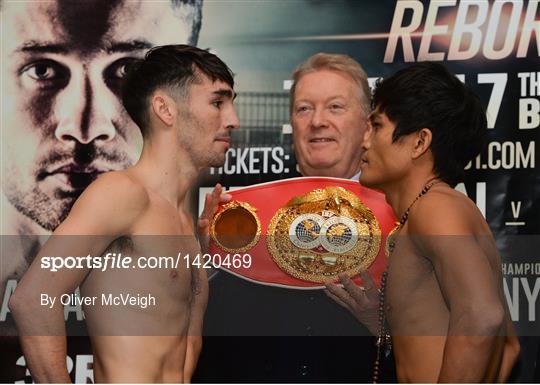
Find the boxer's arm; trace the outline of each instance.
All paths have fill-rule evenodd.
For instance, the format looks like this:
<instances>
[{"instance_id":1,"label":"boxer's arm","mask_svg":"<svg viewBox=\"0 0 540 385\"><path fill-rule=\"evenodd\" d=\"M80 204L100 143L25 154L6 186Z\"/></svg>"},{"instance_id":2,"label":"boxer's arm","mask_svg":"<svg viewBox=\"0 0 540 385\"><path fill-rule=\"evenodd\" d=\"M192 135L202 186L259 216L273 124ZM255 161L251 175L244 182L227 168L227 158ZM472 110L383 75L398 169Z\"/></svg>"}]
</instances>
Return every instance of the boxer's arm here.
<instances>
[{"instance_id":1,"label":"boxer's arm","mask_svg":"<svg viewBox=\"0 0 540 385\"><path fill-rule=\"evenodd\" d=\"M200 353L202 349L202 334L203 320L208 300L208 276L206 270L202 268L198 268L193 288L194 298L192 302L187 340L187 344L186 357L184 365L184 383L189 383L195 371ZM208 253L209 249L209 231L211 222L217 210L220 203L225 203L231 200L231 196L223 191L222 186L218 183L211 194L207 193L205 197L205 202L203 210L197 222L197 228L199 243L203 254ZM216 274L216 269L211 269L210 274ZM193 264L190 268L197 268Z\"/></svg>"},{"instance_id":2,"label":"boxer's arm","mask_svg":"<svg viewBox=\"0 0 540 385\"><path fill-rule=\"evenodd\" d=\"M497 379L497 383L506 383L518 359L520 351L520 345L519 340L515 334L515 332L513 324L509 314L507 314L506 319L506 335L503 354L499 371L499 375Z\"/></svg>"},{"instance_id":3,"label":"boxer's arm","mask_svg":"<svg viewBox=\"0 0 540 385\"><path fill-rule=\"evenodd\" d=\"M63 248L61 239L53 235L44 246L22 279L10 300L10 308L16 322L22 348L28 366L35 382L60 383L70 382L66 364L66 345L63 306L59 303L61 294L73 291L79 282L83 280L89 269L85 269L54 273L41 268L40 262L44 256L63 256ZM48 302L42 305L42 295L50 299L54 299L55 303Z\"/></svg>"},{"instance_id":4,"label":"boxer's arm","mask_svg":"<svg viewBox=\"0 0 540 385\"><path fill-rule=\"evenodd\" d=\"M137 213L136 206L144 203L137 196L139 192L123 180L104 176L90 186L80 197L65 220L47 241L22 279L10 300L10 307L17 325L24 354L33 378L35 382L64 383L70 381L66 364L66 344L63 306L59 303L61 295L73 292L89 272L90 268L57 268L53 271L51 258L47 266L46 257L90 256L99 256L116 236L123 233ZM56 300L53 304L42 305L42 296Z\"/></svg>"},{"instance_id":5,"label":"boxer's arm","mask_svg":"<svg viewBox=\"0 0 540 385\"><path fill-rule=\"evenodd\" d=\"M193 299L192 299L187 340L187 344L186 357L184 367L184 383L189 383L195 371L200 353L202 348L202 335L204 314L207 306L209 289L207 276L204 268L196 268L193 285Z\"/></svg>"},{"instance_id":6,"label":"boxer's arm","mask_svg":"<svg viewBox=\"0 0 540 385\"><path fill-rule=\"evenodd\" d=\"M492 268L488 257L480 246L470 227L471 221L478 220L450 198L441 197L439 193L436 199L428 194L421 203L423 207L409 217L409 234L414 234L413 240L418 248L418 254L427 258L431 261L443 297L450 314L447 335L438 382L479 382L483 381L492 358L497 348L497 344L504 318L504 308L499 295L499 289L496 275ZM436 205L429 204L429 200Z\"/></svg>"}]
</instances>

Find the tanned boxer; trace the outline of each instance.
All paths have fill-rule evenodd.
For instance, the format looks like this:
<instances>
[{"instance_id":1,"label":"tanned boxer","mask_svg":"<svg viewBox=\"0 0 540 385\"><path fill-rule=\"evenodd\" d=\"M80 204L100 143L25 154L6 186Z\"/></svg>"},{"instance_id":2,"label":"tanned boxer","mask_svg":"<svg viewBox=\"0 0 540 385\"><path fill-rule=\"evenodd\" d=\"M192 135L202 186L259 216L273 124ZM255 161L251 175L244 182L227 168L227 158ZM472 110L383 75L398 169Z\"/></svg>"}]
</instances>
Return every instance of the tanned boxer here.
<instances>
[{"instance_id":1,"label":"tanned boxer","mask_svg":"<svg viewBox=\"0 0 540 385\"><path fill-rule=\"evenodd\" d=\"M395 236L388 244L390 253L388 270L379 293L370 280L361 288L346 280L344 288L331 284L326 285L336 300L349 309L379 337L380 345L379 359L393 345L399 382L502 382L507 379L520 349L504 299L500 256L488 225L474 203L464 195L453 188L462 178L465 165L480 152L486 133L486 117L478 98L440 64L423 63L411 66L378 83L373 98L375 109L370 117L371 127L364 138L360 183L382 190L399 221ZM379 363L375 362L375 380L378 380Z\"/></svg>"}]
</instances>

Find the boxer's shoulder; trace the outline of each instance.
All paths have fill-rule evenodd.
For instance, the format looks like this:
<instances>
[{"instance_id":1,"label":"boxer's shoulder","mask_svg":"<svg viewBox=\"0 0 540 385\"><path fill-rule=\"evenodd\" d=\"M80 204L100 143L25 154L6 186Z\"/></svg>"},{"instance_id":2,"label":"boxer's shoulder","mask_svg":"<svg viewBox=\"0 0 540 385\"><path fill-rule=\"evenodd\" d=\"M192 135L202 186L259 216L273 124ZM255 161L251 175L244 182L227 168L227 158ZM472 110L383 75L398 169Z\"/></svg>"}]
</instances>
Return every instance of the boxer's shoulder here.
<instances>
[{"instance_id":1,"label":"boxer's shoulder","mask_svg":"<svg viewBox=\"0 0 540 385\"><path fill-rule=\"evenodd\" d=\"M97 203L101 203L105 205L117 204L119 208L138 209L142 209L148 206L150 200L148 191L142 182L133 174L127 171L115 171L104 174L95 180L82 195L89 195L98 200Z\"/></svg>"},{"instance_id":2,"label":"boxer's shoulder","mask_svg":"<svg viewBox=\"0 0 540 385\"><path fill-rule=\"evenodd\" d=\"M129 233L131 225L146 211L150 203L149 195L145 187L125 171L118 171L105 174L95 180L81 195L75 203L66 221L58 228L67 228L71 224L84 233L118 235Z\"/></svg>"},{"instance_id":3,"label":"boxer's shoulder","mask_svg":"<svg viewBox=\"0 0 540 385\"><path fill-rule=\"evenodd\" d=\"M408 220L408 233L419 235L473 235L477 230L478 225L483 221L483 217L474 203L465 195L448 187L432 190L420 199L416 203L412 208Z\"/></svg>"}]
</instances>

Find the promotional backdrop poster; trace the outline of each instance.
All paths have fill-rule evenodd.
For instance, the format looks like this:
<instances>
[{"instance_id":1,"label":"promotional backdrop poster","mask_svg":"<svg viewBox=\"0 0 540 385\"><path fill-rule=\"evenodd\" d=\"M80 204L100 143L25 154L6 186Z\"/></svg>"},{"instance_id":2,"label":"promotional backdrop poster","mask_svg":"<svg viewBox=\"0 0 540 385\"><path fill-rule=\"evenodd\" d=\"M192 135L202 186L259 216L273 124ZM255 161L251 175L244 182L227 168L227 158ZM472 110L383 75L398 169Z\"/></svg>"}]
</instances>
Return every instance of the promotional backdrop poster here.
<instances>
[{"instance_id":1,"label":"promotional backdrop poster","mask_svg":"<svg viewBox=\"0 0 540 385\"><path fill-rule=\"evenodd\" d=\"M503 261L504 293L523 348L512 382L536 382L540 377L538 368L540 261L538 257L540 230L540 174L535 170L540 121L540 6L538 1L441 0L437 1L281 0L204 0L201 20L190 20L191 15L181 15L173 2L141 2L145 12L110 15L124 5L122 1L40 2L1 1L2 70L1 119L2 165L0 311L0 382L13 383L31 382L8 306L9 299L44 238L64 218L76 196L50 196L39 190L40 169L59 158L105 158L114 170L132 165L140 153L141 135L119 105L118 83L128 59L141 56L145 51L128 49L116 52L107 62L84 82L79 76L84 49L98 43L106 32L123 31L155 45L163 42L190 43L215 52L235 73L236 104L242 126L234 134L224 167L206 170L193 194L193 212L201 209L204 195L218 182L231 188L298 176L289 125L289 79L296 66L317 52L348 54L364 66L372 84L411 63L426 61L441 62L479 95L487 112L489 141L485 150L466 167L466 182L455 187L475 201L495 236ZM71 154L56 152L61 130L71 136L106 117L113 123L107 130L124 139L106 148L81 140L78 152ZM70 337L68 367L75 382L93 382L91 350L86 336ZM28 44L29 36L47 23L52 34L70 38L78 44L73 54L58 47L44 49ZM66 307L67 329L84 330L83 314L77 307ZM83 188L96 175L87 175L69 182ZM46 11L45 6L56 6L56 14ZM199 36L192 31L201 23ZM236 354L233 346L228 354Z\"/></svg>"}]
</instances>

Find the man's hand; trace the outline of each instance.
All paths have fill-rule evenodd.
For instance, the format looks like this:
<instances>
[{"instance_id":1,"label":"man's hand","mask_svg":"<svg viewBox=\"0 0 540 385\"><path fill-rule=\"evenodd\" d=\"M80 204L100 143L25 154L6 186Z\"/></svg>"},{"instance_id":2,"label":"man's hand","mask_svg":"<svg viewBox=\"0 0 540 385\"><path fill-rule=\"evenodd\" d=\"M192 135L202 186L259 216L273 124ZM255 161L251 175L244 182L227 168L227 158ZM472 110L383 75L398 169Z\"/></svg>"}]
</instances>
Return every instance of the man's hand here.
<instances>
[{"instance_id":1,"label":"man's hand","mask_svg":"<svg viewBox=\"0 0 540 385\"><path fill-rule=\"evenodd\" d=\"M375 285L371 277L367 271L362 271L360 275L365 286L358 286L345 274L340 274L339 277L342 286L334 283L326 283L326 288L325 293L331 298L339 304L350 311L364 326L366 326L373 335L377 335L379 331L378 319L379 295L379 291Z\"/></svg>"},{"instance_id":2,"label":"man's hand","mask_svg":"<svg viewBox=\"0 0 540 385\"><path fill-rule=\"evenodd\" d=\"M205 203L203 211L198 221L198 235L202 253L207 253L209 248L209 235L210 225L220 203L224 203L228 202L232 199L231 195L223 192L222 186L218 183L215 187L212 193L207 193L205 197Z\"/></svg>"}]
</instances>

